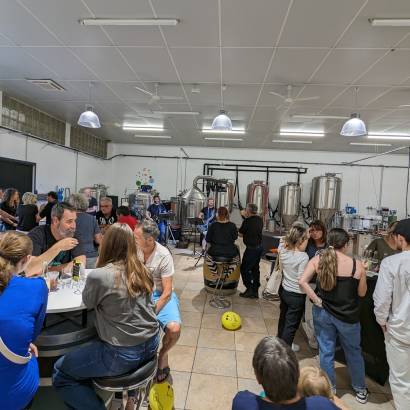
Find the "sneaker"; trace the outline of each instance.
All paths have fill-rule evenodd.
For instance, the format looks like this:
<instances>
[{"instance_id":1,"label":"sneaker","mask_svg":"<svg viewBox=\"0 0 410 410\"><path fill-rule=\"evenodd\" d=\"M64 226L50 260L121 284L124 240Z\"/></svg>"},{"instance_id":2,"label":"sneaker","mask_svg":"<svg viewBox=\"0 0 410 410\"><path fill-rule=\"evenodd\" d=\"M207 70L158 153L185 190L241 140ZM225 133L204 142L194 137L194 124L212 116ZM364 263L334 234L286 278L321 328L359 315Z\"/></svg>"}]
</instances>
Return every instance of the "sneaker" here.
<instances>
[{"instance_id":1,"label":"sneaker","mask_svg":"<svg viewBox=\"0 0 410 410\"><path fill-rule=\"evenodd\" d=\"M300 351L300 346L294 343L292 343L292 350L293 352L297 352Z\"/></svg>"},{"instance_id":2,"label":"sneaker","mask_svg":"<svg viewBox=\"0 0 410 410\"><path fill-rule=\"evenodd\" d=\"M258 297L258 293L248 289L245 292L239 293L239 296L244 298L257 299Z\"/></svg>"},{"instance_id":3,"label":"sneaker","mask_svg":"<svg viewBox=\"0 0 410 410\"><path fill-rule=\"evenodd\" d=\"M367 387L364 391L360 391L356 392L356 401L357 401L362 404L363 404L367 403L369 394Z\"/></svg>"}]
</instances>

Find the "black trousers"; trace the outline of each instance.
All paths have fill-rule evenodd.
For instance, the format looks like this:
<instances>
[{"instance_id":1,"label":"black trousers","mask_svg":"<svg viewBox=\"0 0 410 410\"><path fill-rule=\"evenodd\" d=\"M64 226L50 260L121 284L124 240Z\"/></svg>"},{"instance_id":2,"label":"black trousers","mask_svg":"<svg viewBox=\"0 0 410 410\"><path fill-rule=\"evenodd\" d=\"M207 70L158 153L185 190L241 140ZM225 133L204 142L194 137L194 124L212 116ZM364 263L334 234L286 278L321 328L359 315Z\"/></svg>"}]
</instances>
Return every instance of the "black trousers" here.
<instances>
[{"instance_id":1,"label":"black trousers","mask_svg":"<svg viewBox=\"0 0 410 410\"><path fill-rule=\"evenodd\" d=\"M263 252L263 248L264 247L260 246L256 248L250 248L246 247L242 260L241 265L241 274L242 280L244 284L247 289L257 293L260 286L260 271L259 266L260 260Z\"/></svg>"},{"instance_id":2,"label":"black trousers","mask_svg":"<svg viewBox=\"0 0 410 410\"><path fill-rule=\"evenodd\" d=\"M280 302L280 313L277 336L287 343L290 347L292 345L295 335L304 314L306 295L287 291L281 286L279 290Z\"/></svg>"}]
</instances>

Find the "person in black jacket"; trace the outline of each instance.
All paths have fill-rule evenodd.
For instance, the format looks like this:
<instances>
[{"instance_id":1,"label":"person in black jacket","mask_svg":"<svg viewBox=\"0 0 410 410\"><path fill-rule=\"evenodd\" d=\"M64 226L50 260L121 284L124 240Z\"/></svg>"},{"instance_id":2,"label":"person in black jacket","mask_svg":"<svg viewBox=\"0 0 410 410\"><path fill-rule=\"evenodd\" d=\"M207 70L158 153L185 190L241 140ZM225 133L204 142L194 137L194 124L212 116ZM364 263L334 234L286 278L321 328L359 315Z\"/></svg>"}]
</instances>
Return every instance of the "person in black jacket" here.
<instances>
[{"instance_id":1,"label":"person in black jacket","mask_svg":"<svg viewBox=\"0 0 410 410\"><path fill-rule=\"evenodd\" d=\"M58 199L57 193L53 191L49 191L47 195L47 203L44 207L40 212L40 215L41 219L46 218L46 225L51 225L51 211L54 205L57 203Z\"/></svg>"},{"instance_id":2,"label":"person in black jacket","mask_svg":"<svg viewBox=\"0 0 410 410\"><path fill-rule=\"evenodd\" d=\"M238 295L245 298L258 298L258 290L260 286L260 273L259 264L263 252L262 239L263 221L261 217L257 215L258 209L257 205L253 204L248 204L243 215L245 218L239 230L239 235L243 237L244 244L246 245L246 249L243 255L241 267L241 274L242 280L247 290Z\"/></svg>"},{"instance_id":3,"label":"person in black jacket","mask_svg":"<svg viewBox=\"0 0 410 410\"><path fill-rule=\"evenodd\" d=\"M18 224L16 229L23 232L28 232L37 226L40 219L39 213L37 205L37 195L30 192L23 193L22 200L23 204L18 205L16 216L18 217Z\"/></svg>"}]
</instances>

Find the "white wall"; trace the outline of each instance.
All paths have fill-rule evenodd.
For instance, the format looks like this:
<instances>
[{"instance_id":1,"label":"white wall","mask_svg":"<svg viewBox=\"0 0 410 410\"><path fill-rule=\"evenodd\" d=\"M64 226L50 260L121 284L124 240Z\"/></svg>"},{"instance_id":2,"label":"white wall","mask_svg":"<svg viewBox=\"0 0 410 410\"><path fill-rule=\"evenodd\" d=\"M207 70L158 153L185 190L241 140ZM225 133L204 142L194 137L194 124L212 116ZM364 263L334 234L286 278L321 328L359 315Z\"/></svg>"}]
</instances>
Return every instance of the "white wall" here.
<instances>
[{"instance_id":1,"label":"white wall","mask_svg":"<svg viewBox=\"0 0 410 410\"><path fill-rule=\"evenodd\" d=\"M165 199L175 195L182 189L191 187L194 176L203 174L203 163L228 163L233 160L254 161L292 161L284 166L299 165L308 168L307 174L301 176L302 190L302 202L306 205L309 201L310 184L313 177L329 172L340 173L343 180L342 191L342 207L347 203L358 208L360 213L365 213L368 206L377 207L380 190L381 168L374 167L355 167L336 165L320 165L324 163L340 164L364 157L366 154L326 152L259 150L197 147L183 147L189 156L202 159L185 159L180 147L119 144L109 144L109 156L124 154L176 157L165 158L117 157L111 160L102 160L79 153L76 167L76 153L68 149L28 138L26 153L26 137L20 134L0 130L0 156L34 162L37 164L37 191L42 193L60 186L68 187L72 190L96 183L104 183L110 187L109 193L122 197L126 188L135 189L136 174L146 168L150 169L155 182L154 186ZM385 168L382 187L382 205L398 210L399 217L405 217L405 193L407 169ZM275 208L278 198L279 187L289 181L295 181L297 176L289 174L270 174L270 202ZM407 166L407 155L388 155L362 162L367 165L384 165ZM240 173L240 184L241 202L245 203L246 187L248 183L256 179L265 180L265 173ZM234 173L215 171L214 176L234 179ZM303 161L316 164L304 164ZM268 165L281 165L272 163Z\"/></svg>"},{"instance_id":2,"label":"white wall","mask_svg":"<svg viewBox=\"0 0 410 410\"><path fill-rule=\"evenodd\" d=\"M203 164L207 162L228 163L233 160L254 161L291 161L292 164L282 164L287 166L298 165L308 168L307 174L301 175L302 193L302 201L305 206L309 202L310 188L312 178L330 172L340 173L343 181L342 188L342 207L347 203L358 208L360 213L366 213L366 207L378 207L380 189L381 169L374 165L382 165L407 166L407 155L389 155L360 162L364 165L373 165L373 167L365 167L334 165L319 165L323 163L331 163L340 164L369 156L365 154L350 153L261 150L196 147L183 147L190 157L205 158L204 160L183 159L184 155L178 147L118 144L112 144L110 148L110 155L126 154L162 156L182 156L182 159L144 158L138 157L124 157L120 156L113 159L113 180L111 184L111 190L122 197L126 187L135 187L135 176L140 169L147 168L151 169L155 182L154 186L161 194L164 199L175 195L181 189L190 187L195 176L203 174ZM405 217L405 189L407 169L384 168L382 191L382 205L398 210L399 217ZM288 174L270 174L270 202L274 208L278 200L279 187L289 181L296 181L296 175ZM247 184L256 179L266 180L265 173L245 173L241 172L239 177L241 200L245 204L246 188ZM223 171L215 171L214 175L219 177L234 178L234 173ZM306 164L302 161L317 163L317 165ZM260 166L268 164L260 162ZM177 172L179 176L177 181Z\"/></svg>"},{"instance_id":3,"label":"white wall","mask_svg":"<svg viewBox=\"0 0 410 410\"><path fill-rule=\"evenodd\" d=\"M56 186L63 187L68 187L73 192L81 187L96 183L104 183L109 177L111 173L111 162L102 160L83 154L78 154L78 165L77 162L77 153L69 149L30 138L18 133L4 130L0 130L0 156L14 159L27 161L36 163L36 188L39 193L45 193L56 188ZM2 186L1 181L1 174L0 177L0 186Z\"/></svg>"}]
</instances>

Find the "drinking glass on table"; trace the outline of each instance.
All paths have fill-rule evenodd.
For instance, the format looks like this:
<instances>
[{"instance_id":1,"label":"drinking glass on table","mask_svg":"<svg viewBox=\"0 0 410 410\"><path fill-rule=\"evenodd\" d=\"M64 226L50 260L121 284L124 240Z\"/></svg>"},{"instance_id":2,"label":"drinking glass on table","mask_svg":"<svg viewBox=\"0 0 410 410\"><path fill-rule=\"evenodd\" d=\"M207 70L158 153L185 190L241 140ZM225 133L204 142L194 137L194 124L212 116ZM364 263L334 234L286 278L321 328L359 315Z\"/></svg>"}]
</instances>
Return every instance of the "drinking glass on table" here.
<instances>
[{"instance_id":1,"label":"drinking glass on table","mask_svg":"<svg viewBox=\"0 0 410 410\"><path fill-rule=\"evenodd\" d=\"M49 271L46 273L46 277L49 283L49 288L51 292L56 291L58 286L58 282L59 272L57 271Z\"/></svg>"}]
</instances>

